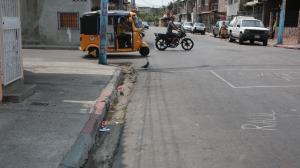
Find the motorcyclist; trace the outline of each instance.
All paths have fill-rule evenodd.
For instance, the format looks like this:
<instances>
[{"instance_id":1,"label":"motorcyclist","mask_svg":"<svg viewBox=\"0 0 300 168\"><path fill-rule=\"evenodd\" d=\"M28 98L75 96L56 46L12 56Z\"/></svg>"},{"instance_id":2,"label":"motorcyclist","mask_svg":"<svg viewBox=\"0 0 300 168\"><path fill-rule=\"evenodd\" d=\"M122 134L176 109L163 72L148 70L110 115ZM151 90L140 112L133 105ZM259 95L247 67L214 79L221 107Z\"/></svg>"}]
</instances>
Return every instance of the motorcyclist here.
<instances>
[{"instance_id":1,"label":"motorcyclist","mask_svg":"<svg viewBox=\"0 0 300 168\"><path fill-rule=\"evenodd\" d=\"M178 32L180 29L174 24L175 16L172 15L170 18L170 21L168 23L166 35L171 38L173 39L178 36L177 35L177 34L172 32L174 31L172 30L176 30Z\"/></svg>"},{"instance_id":2,"label":"motorcyclist","mask_svg":"<svg viewBox=\"0 0 300 168\"><path fill-rule=\"evenodd\" d=\"M226 27L225 21L222 21L222 24L220 30L220 35L221 39L226 39L228 36L227 25Z\"/></svg>"}]
</instances>

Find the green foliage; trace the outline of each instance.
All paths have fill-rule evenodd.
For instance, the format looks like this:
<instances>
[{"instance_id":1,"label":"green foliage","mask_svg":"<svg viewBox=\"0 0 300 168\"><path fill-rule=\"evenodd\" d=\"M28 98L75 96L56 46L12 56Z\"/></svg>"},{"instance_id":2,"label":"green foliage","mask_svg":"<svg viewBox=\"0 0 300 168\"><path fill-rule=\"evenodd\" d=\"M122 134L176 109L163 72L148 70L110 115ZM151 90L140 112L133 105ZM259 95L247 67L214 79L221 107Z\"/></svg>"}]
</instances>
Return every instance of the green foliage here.
<instances>
[{"instance_id":1,"label":"green foliage","mask_svg":"<svg viewBox=\"0 0 300 168\"><path fill-rule=\"evenodd\" d=\"M138 12L138 16L141 20L149 22L154 22L158 23L160 18L163 16L164 12L164 11L161 7L160 9L156 9L155 11L148 13L144 13Z\"/></svg>"}]
</instances>

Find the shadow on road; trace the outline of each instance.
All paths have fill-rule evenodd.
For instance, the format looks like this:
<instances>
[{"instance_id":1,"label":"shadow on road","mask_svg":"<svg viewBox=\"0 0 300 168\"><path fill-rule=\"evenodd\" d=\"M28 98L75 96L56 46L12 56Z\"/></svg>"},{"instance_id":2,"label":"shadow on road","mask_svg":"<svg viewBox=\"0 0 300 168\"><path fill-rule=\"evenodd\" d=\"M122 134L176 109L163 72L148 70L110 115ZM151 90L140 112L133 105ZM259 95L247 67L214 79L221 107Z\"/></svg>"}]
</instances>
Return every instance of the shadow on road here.
<instances>
[{"instance_id":1,"label":"shadow on road","mask_svg":"<svg viewBox=\"0 0 300 168\"><path fill-rule=\"evenodd\" d=\"M109 59L143 59L146 58L139 55L123 54L108 54L107 57ZM83 55L82 57L83 59L92 60L98 60L98 57L94 57L90 55Z\"/></svg>"}]
</instances>

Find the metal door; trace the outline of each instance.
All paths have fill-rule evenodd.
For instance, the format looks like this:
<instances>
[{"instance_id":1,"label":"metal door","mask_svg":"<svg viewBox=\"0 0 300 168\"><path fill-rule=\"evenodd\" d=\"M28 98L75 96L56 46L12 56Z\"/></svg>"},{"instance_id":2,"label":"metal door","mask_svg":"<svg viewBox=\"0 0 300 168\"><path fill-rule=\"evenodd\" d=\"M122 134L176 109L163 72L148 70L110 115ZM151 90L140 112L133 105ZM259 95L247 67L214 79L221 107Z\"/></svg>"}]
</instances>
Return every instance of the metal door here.
<instances>
[{"instance_id":1,"label":"metal door","mask_svg":"<svg viewBox=\"0 0 300 168\"><path fill-rule=\"evenodd\" d=\"M9 29L3 31L4 47L3 45L4 53L4 57L3 61L4 65L3 73L4 71L3 78L4 76L3 84L6 85L19 79L22 78L23 74L22 69L22 62L20 53L19 38L19 30L17 29Z\"/></svg>"},{"instance_id":2,"label":"metal door","mask_svg":"<svg viewBox=\"0 0 300 168\"><path fill-rule=\"evenodd\" d=\"M21 53L21 32L20 27L19 4L19 0L0 0L0 19L1 23L0 28L0 40L2 45L0 48L0 53L2 77L3 85L7 85L23 77L23 71Z\"/></svg>"}]
</instances>

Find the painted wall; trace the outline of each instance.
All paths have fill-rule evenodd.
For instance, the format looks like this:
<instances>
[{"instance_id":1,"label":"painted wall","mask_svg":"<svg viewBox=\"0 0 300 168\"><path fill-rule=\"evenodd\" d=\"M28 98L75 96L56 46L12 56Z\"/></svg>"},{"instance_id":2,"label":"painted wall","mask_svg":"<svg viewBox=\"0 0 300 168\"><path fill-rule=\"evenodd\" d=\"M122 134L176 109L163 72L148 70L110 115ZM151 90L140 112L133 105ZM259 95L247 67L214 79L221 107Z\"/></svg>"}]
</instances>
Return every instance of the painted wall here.
<instances>
[{"instance_id":1,"label":"painted wall","mask_svg":"<svg viewBox=\"0 0 300 168\"><path fill-rule=\"evenodd\" d=\"M232 0L232 4L229 4L230 0L228 0L227 16L227 18L231 18L230 19L234 16L236 16L239 10L240 2L239 0L238 1Z\"/></svg>"},{"instance_id":2,"label":"painted wall","mask_svg":"<svg viewBox=\"0 0 300 168\"><path fill-rule=\"evenodd\" d=\"M23 44L38 44L55 45L59 45L74 46L79 45L79 29L58 29L58 12L78 12L80 16L83 13L91 10L91 4L90 0L21 0L21 16L23 40Z\"/></svg>"},{"instance_id":3,"label":"painted wall","mask_svg":"<svg viewBox=\"0 0 300 168\"><path fill-rule=\"evenodd\" d=\"M219 0L218 5L218 12L225 12L223 13L227 12L227 2L228 4L227 0Z\"/></svg>"},{"instance_id":4,"label":"painted wall","mask_svg":"<svg viewBox=\"0 0 300 168\"><path fill-rule=\"evenodd\" d=\"M298 39L300 39L297 35L299 35L300 36L300 32L299 31L300 29L297 27L286 27L284 28L283 37L283 44L288 45L298 44ZM275 35L274 39L277 39L278 31L278 27L277 26L275 33Z\"/></svg>"}]
</instances>

